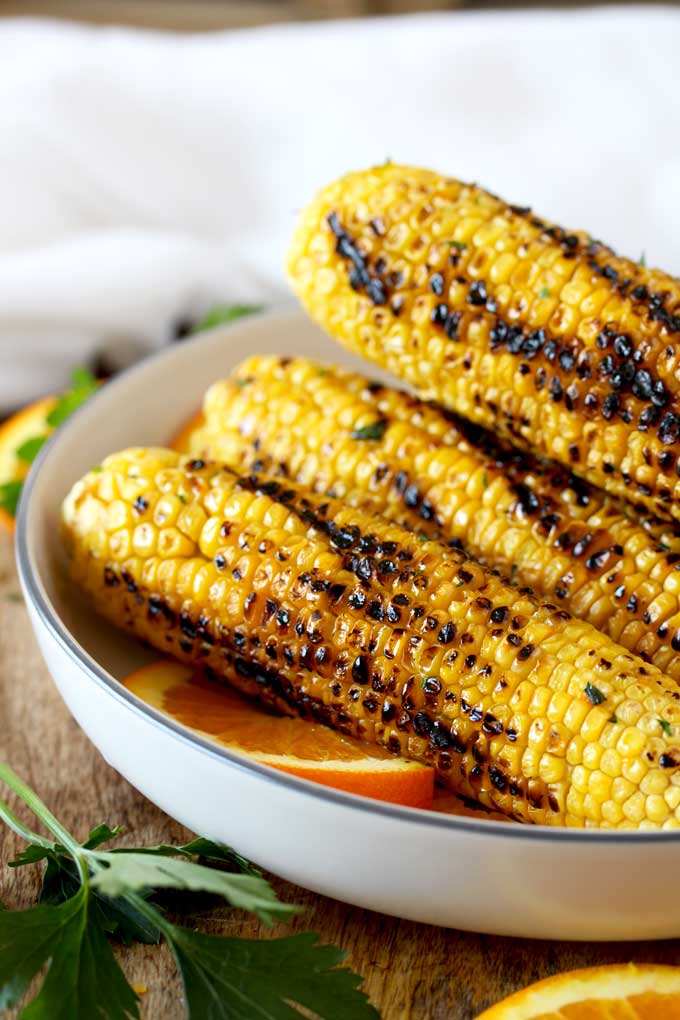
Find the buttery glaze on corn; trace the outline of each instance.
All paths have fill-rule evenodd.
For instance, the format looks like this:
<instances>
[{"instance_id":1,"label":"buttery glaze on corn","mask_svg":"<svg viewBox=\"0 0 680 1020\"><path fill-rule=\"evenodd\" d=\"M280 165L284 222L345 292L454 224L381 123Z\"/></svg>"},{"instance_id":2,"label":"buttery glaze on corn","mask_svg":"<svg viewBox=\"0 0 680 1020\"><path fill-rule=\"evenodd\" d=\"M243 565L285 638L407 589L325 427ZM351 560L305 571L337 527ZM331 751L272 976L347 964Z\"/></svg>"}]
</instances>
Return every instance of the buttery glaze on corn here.
<instances>
[{"instance_id":1,"label":"buttery glaze on corn","mask_svg":"<svg viewBox=\"0 0 680 1020\"><path fill-rule=\"evenodd\" d=\"M609 497L559 467L542 464L524 454L499 448L488 434L441 409L355 374L307 360L254 356L237 367L230 378L212 385L204 401L205 428L193 434L190 452L223 460L241 472L282 474L323 493L331 491L348 504L369 507L425 536L460 544L468 554L600 628L619 643L680 681L680 538L671 525L633 522Z\"/></svg>"},{"instance_id":2,"label":"buttery glaze on corn","mask_svg":"<svg viewBox=\"0 0 680 1020\"><path fill-rule=\"evenodd\" d=\"M74 578L106 617L184 662L201 662L239 689L436 767L440 778L454 790L526 822L633 828L677 827L680 822L680 694L674 681L553 604L542 604L438 542L422 542L392 522L320 497L291 482L235 474L229 468L161 450L136 449L112 456L75 486L63 505L63 532Z\"/></svg>"},{"instance_id":3,"label":"buttery glaze on corn","mask_svg":"<svg viewBox=\"0 0 680 1020\"><path fill-rule=\"evenodd\" d=\"M582 232L568 232L477 188L426 170L390 165L348 175L323 190L303 213L289 252L287 268L291 283L308 312L336 339L408 380L426 399L433 399L520 446L544 453L614 495L640 503L656 514L680 520L680 283L670 276L618 256Z\"/></svg>"}]
</instances>

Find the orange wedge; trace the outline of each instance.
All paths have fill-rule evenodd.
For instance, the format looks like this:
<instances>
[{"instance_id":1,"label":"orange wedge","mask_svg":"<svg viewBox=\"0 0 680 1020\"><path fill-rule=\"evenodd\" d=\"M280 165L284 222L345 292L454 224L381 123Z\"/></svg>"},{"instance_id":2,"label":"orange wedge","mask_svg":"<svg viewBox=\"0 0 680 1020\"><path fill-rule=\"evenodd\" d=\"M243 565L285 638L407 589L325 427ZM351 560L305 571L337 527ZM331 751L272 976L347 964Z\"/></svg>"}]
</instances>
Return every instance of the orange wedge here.
<instances>
[{"instance_id":1,"label":"orange wedge","mask_svg":"<svg viewBox=\"0 0 680 1020\"><path fill-rule=\"evenodd\" d=\"M169 445L171 449L183 454L193 453L193 441L194 434L202 429L205 423L203 412L199 412L189 420L182 427L172 439Z\"/></svg>"},{"instance_id":2,"label":"orange wedge","mask_svg":"<svg viewBox=\"0 0 680 1020\"><path fill-rule=\"evenodd\" d=\"M170 661L162 661L142 668L123 681L126 687L148 704L203 735L235 752L277 769L321 784L364 796L413 807L432 808L435 772L427 766L394 757L381 748L345 736L323 725L273 713L229 688L220 686L189 667Z\"/></svg>"},{"instance_id":3,"label":"orange wedge","mask_svg":"<svg viewBox=\"0 0 680 1020\"><path fill-rule=\"evenodd\" d=\"M30 465L21 460L17 455L17 451L27 440L49 435L53 431L47 422L47 416L56 402L56 398L50 396L34 402L5 421L0 427L0 485L13 482L21 482L26 477ZM14 531L14 517L4 509L0 508L0 528L4 528L10 532Z\"/></svg>"},{"instance_id":4,"label":"orange wedge","mask_svg":"<svg viewBox=\"0 0 680 1020\"><path fill-rule=\"evenodd\" d=\"M605 966L573 971L551 977L514 994L481 1014L476 1020L680 1020L680 968L657 965L631 965Z\"/></svg>"}]
</instances>

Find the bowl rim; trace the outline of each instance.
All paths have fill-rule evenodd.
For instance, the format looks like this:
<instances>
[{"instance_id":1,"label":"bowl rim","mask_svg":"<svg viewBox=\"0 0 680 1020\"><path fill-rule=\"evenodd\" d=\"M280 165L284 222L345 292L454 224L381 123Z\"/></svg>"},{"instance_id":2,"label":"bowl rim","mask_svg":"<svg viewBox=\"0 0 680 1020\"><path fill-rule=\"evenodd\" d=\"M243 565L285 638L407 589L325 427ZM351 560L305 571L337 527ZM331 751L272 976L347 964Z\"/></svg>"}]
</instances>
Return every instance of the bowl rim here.
<instances>
[{"instance_id":1,"label":"bowl rim","mask_svg":"<svg viewBox=\"0 0 680 1020\"><path fill-rule=\"evenodd\" d=\"M666 843L680 841L680 830L642 830L586 829L540 825L502 823L492 819L478 819L403 806L356 795L302 779L240 756L197 733L144 702L125 687L76 641L48 597L32 552L31 523L40 510L34 506L33 493L40 475L66 436L76 431L100 401L125 392L128 380L149 371L157 362L177 356L189 347L198 354L204 343L214 343L218 337L240 331L257 332L259 326L268 329L286 319L306 318L300 310L284 306L260 312L205 332L180 344L164 347L119 373L70 416L41 449L24 483L16 520L15 550L19 578L25 595L44 627L70 658L103 691L152 724L163 729L176 739L224 763L295 793L353 810L404 823L471 835L535 842L565 842L581 844Z\"/></svg>"}]
</instances>

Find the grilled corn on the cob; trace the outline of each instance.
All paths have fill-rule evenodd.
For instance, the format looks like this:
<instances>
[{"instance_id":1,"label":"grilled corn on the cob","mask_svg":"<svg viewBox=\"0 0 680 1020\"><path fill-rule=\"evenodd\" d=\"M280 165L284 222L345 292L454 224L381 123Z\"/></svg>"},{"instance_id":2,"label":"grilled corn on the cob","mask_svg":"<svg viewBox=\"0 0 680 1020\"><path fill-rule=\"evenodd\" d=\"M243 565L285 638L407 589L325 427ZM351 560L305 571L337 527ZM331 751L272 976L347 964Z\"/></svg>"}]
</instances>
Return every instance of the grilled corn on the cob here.
<instances>
[{"instance_id":1,"label":"grilled corn on the cob","mask_svg":"<svg viewBox=\"0 0 680 1020\"><path fill-rule=\"evenodd\" d=\"M585 623L510 586L454 550L435 542L418 543L411 533L386 520L314 495L292 483L235 474L227 468L160 450L135 450L113 455L74 487L64 505L63 528L74 577L108 618L183 661L201 662L246 692L296 710L409 757L434 763L441 778L454 789L522 820L575 826L676 827L680 822L680 695L674 682Z\"/></svg>"},{"instance_id":2,"label":"grilled corn on the cob","mask_svg":"<svg viewBox=\"0 0 680 1020\"><path fill-rule=\"evenodd\" d=\"M229 379L213 384L204 401L205 427L192 435L190 452L224 461L239 471L286 475L322 494L330 490L346 503L371 508L423 535L460 543L467 553L598 627L620 644L658 666L676 680L680 678L680 537L669 524L649 532L622 513L613 500L560 468L539 463L526 455L501 449L477 428L395 389L370 382L361 376L308 360L254 356L240 365Z\"/></svg>"},{"instance_id":3,"label":"grilled corn on the cob","mask_svg":"<svg viewBox=\"0 0 680 1020\"><path fill-rule=\"evenodd\" d=\"M343 343L404 378L420 392L519 445L547 455L614 495L640 503L656 514L680 520L680 344L680 283L666 274L616 256L611 250L580 232L568 232L486 192L426 170L388 165L344 177L321 192L303 213L288 255L288 272L295 291L313 318Z\"/></svg>"}]
</instances>

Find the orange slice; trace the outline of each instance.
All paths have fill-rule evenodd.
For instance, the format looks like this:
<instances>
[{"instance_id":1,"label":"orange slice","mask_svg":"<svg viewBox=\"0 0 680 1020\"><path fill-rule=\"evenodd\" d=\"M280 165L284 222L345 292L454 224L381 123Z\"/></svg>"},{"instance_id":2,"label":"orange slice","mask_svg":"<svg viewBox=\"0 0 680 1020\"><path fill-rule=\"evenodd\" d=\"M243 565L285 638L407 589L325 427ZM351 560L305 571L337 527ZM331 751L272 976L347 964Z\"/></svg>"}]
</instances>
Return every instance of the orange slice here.
<instances>
[{"instance_id":1,"label":"orange slice","mask_svg":"<svg viewBox=\"0 0 680 1020\"><path fill-rule=\"evenodd\" d=\"M657 965L630 965L605 966L573 971L551 977L514 994L481 1014L476 1020L678 1020L680 1016L680 968Z\"/></svg>"},{"instance_id":2,"label":"orange slice","mask_svg":"<svg viewBox=\"0 0 680 1020\"><path fill-rule=\"evenodd\" d=\"M422 764L394 757L383 749L345 736L321 724L273 713L229 688L220 686L192 668L170 661L162 661L142 668L123 681L126 687L148 704L194 730L233 751L280 770L321 784L364 796L413 807L432 808L435 771Z\"/></svg>"},{"instance_id":3,"label":"orange slice","mask_svg":"<svg viewBox=\"0 0 680 1020\"><path fill-rule=\"evenodd\" d=\"M182 427L172 439L169 445L171 449L183 454L194 453L194 434L200 431L206 423L202 412L199 412L189 420Z\"/></svg>"},{"instance_id":4,"label":"orange slice","mask_svg":"<svg viewBox=\"0 0 680 1020\"><path fill-rule=\"evenodd\" d=\"M0 485L13 482L21 482L26 477L30 465L21 460L17 455L17 451L27 440L47 436L53 431L47 422L47 416L56 402L56 398L50 396L34 402L5 421L0 427ZM5 510L0 508L0 526L11 532L14 532L14 517Z\"/></svg>"}]
</instances>

